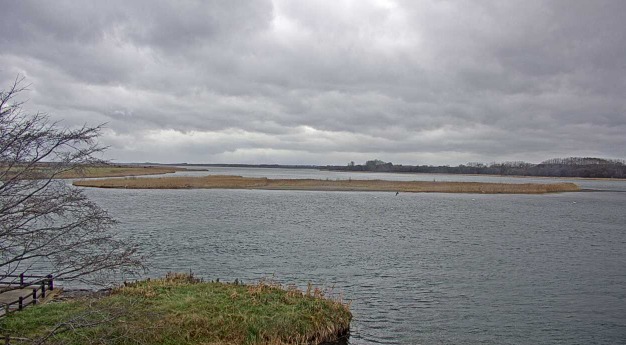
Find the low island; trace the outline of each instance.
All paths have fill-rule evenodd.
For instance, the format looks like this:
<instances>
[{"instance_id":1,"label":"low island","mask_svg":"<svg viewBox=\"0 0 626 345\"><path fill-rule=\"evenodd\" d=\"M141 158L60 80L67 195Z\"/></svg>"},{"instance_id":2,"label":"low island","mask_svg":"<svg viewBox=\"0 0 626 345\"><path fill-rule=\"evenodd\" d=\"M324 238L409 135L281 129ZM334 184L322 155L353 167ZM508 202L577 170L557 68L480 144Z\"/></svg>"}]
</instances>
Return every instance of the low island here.
<instances>
[{"instance_id":1,"label":"low island","mask_svg":"<svg viewBox=\"0 0 626 345\"><path fill-rule=\"evenodd\" d=\"M64 179L87 178L118 177L130 176L151 175L173 173L177 171L182 171L188 169L173 167L149 166L127 165L102 165L100 166L91 166L81 167L61 173L58 177Z\"/></svg>"},{"instance_id":2,"label":"low island","mask_svg":"<svg viewBox=\"0 0 626 345\"><path fill-rule=\"evenodd\" d=\"M19 164L9 167L3 166L0 162L0 168L5 169L4 176L1 177L5 180L12 179L30 180L41 179L68 179L89 178L122 177L163 174L174 173L178 171L187 171L188 169L169 166L153 166L131 165L114 165L110 164L94 165L78 165L70 167L60 166L56 163L45 163L30 165ZM204 169L193 169L196 170L206 170Z\"/></svg>"},{"instance_id":3,"label":"low island","mask_svg":"<svg viewBox=\"0 0 626 345\"><path fill-rule=\"evenodd\" d=\"M75 186L105 188L152 189L252 189L277 190L341 191L365 191L400 192L457 193L508 194L536 194L581 191L577 184L571 183L551 183L547 184L529 183L518 184L514 183L457 182L401 181L375 180L329 180L307 179L280 179L258 178L224 175L211 175L199 177L126 178L73 181Z\"/></svg>"},{"instance_id":4,"label":"low island","mask_svg":"<svg viewBox=\"0 0 626 345\"><path fill-rule=\"evenodd\" d=\"M347 337L352 316L348 305L340 300L326 297L322 290L310 287L305 291L264 281L253 284L204 282L188 274L169 274L164 278L137 282L120 287L103 296L90 296L34 306L0 320L0 330L12 340L27 339L29 344L51 343L56 344L177 344L181 345L210 344L315 344L334 341Z\"/></svg>"}]
</instances>

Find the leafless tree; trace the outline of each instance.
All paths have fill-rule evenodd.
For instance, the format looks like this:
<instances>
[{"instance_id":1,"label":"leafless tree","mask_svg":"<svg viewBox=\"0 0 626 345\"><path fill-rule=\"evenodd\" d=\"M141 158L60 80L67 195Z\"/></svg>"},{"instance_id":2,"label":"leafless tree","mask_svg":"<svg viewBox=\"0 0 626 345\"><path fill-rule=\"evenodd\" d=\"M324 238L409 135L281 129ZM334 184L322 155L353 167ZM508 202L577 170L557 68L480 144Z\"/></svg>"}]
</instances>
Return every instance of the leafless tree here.
<instances>
[{"instance_id":1,"label":"leafless tree","mask_svg":"<svg viewBox=\"0 0 626 345\"><path fill-rule=\"evenodd\" d=\"M116 233L115 222L106 212L88 198L78 189L58 177L64 172L80 169L90 164L104 163L95 158L103 149L96 141L101 130L101 126L70 129L51 121L46 114L25 112L18 96L26 91L23 78L19 77L4 91L0 91L0 279L30 269L44 269L58 277L94 281L111 272L136 272L142 265L135 246L129 245Z\"/></svg>"}]
</instances>

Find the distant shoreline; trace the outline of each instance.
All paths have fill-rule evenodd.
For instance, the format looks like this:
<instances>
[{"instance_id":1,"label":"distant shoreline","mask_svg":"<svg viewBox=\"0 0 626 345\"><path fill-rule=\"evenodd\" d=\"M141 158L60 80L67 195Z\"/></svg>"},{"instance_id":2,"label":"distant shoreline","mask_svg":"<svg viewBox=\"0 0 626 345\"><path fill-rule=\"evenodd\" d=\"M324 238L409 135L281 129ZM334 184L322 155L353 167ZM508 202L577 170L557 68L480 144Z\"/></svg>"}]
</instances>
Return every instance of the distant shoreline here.
<instances>
[{"instance_id":1,"label":"distant shoreline","mask_svg":"<svg viewBox=\"0 0 626 345\"><path fill-rule=\"evenodd\" d=\"M102 188L137 189L246 189L279 190L334 191L369 191L415 193L465 193L488 194L538 194L564 192L576 192L581 190L575 183L555 183L549 184L527 183L523 184L505 183L463 182L396 181L380 180L327 180L305 179L283 179L251 178L238 176L210 175L199 177L176 177L107 179L74 181L74 186Z\"/></svg>"},{"instance_id":2,"label":"distant shoreline","mask_svg":"<svg viewBox=\"0 0 626 345\"><path fill-rule=\"evenodd\" d=\"M443 175L478 176L524 178L553 179L590 180L613 181L626 181L626 178L598 177L584 177L562 176L529 175L509 174L468 173L440 172L423 172L401 171L380 171L358 170L348 170L328 168L328 166L308 165L291 165L269 164L210 164L166 163L119 163L130 166L137 165L159 167L207 167L230 168L243 168L272 169L291 169L295 170L304 169L336 172L341 173L370 173L391 174L414 175Z\"/></svg>"}]
</instances>

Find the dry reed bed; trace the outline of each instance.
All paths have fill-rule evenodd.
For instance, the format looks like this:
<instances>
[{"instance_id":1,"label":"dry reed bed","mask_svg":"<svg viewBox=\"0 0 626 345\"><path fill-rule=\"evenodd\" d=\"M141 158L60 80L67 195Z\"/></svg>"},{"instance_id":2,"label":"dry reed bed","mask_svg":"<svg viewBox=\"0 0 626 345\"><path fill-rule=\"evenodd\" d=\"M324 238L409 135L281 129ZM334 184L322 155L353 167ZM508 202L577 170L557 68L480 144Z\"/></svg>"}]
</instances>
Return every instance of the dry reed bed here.
<instances>
[{"instance_id":1,"label":"dry reed bed","mask_svg":"<svg viewBox=\"0 0 626 345\"><path fill-rule=\"evenodd\" d=\"M59 179L95 178L112 177L122 177L173 173L177 171L186 170L182 168L168 167L134 166L94 166L78 167L74 169L62 172L58 172L51 166L43 164L33 168L19 165L11 168L1 167L9 170L3 179L17 178L25 180L42 179L54 178Z\"/></svg>"},{"instance_id":2,"label":"dry reed bed","mask_svg":"<svg viewBox=\"0 0 626 345\"><path fill-rule=\"evenodd\" d=\"M373 191L406 192L464 193L473 193L496 194L500 193L513 194L535 194L579 191L580 189L576 184L570 183L539 184L533 183L518 184L504 183L460 182L397 181L377 180L327 180L305 179L280 179L254 178L235 176L211 175L213 176L193 177L134 178L121 179L83 180L74 182L75 186L105 188L152 189L254 189L277 190L309 190L332 191Z\"/></svg>"},{"instance_id":3,"label":"dry reed bed","mask_svg":"<svg viewBox=\"0 0 626 345\"><path fill-rule=\"evenodd\" d=\"M62 174L60 178L68 179L79 178L90 178L113 177L135 176L146 175L151 175L171 173L185 169L168 167L153 167L149 166L143 167L121 166L103 166L99 167L88 167L78 170L69 171Z\"/></svg>"}]
</instances>

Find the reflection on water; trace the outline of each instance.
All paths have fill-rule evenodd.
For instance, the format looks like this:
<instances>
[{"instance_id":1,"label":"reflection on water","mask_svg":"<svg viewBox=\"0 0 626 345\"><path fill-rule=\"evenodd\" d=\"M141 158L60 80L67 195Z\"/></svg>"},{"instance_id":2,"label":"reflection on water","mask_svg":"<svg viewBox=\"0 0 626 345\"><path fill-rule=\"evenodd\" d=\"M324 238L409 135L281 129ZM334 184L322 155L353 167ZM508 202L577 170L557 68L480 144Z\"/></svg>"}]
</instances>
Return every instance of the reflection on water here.
<instances>
[{"instance_id":1,"label":"reflection on water","mask_svg":"<svg viewBox=\"0 0 626 345\"><path fill-rule=\"evenodd\" d=\"M464 343L516 344L561 343L568 344L623 343L626 338L626 274L626 215L624 211L626 193L576 193L541 195L477 195L362 192L267 191L257 190L117 190L85 189L88 194L117 218L128 236L141 243L156 277L168 271L194 271L197 275L210 279L251 281L270 276L285 283L294 283L304 287L309 282L320 284L352 301L353 316L351 343L437 344ZM323 172L308 170L209 168L211 173L290 178L357 178L432 179L433 175L382 174ZM626 190L626 182L576 181L588 188ZM435 175L437 179L493 179L498 177Z\"/></svg>"}]
</instances>

